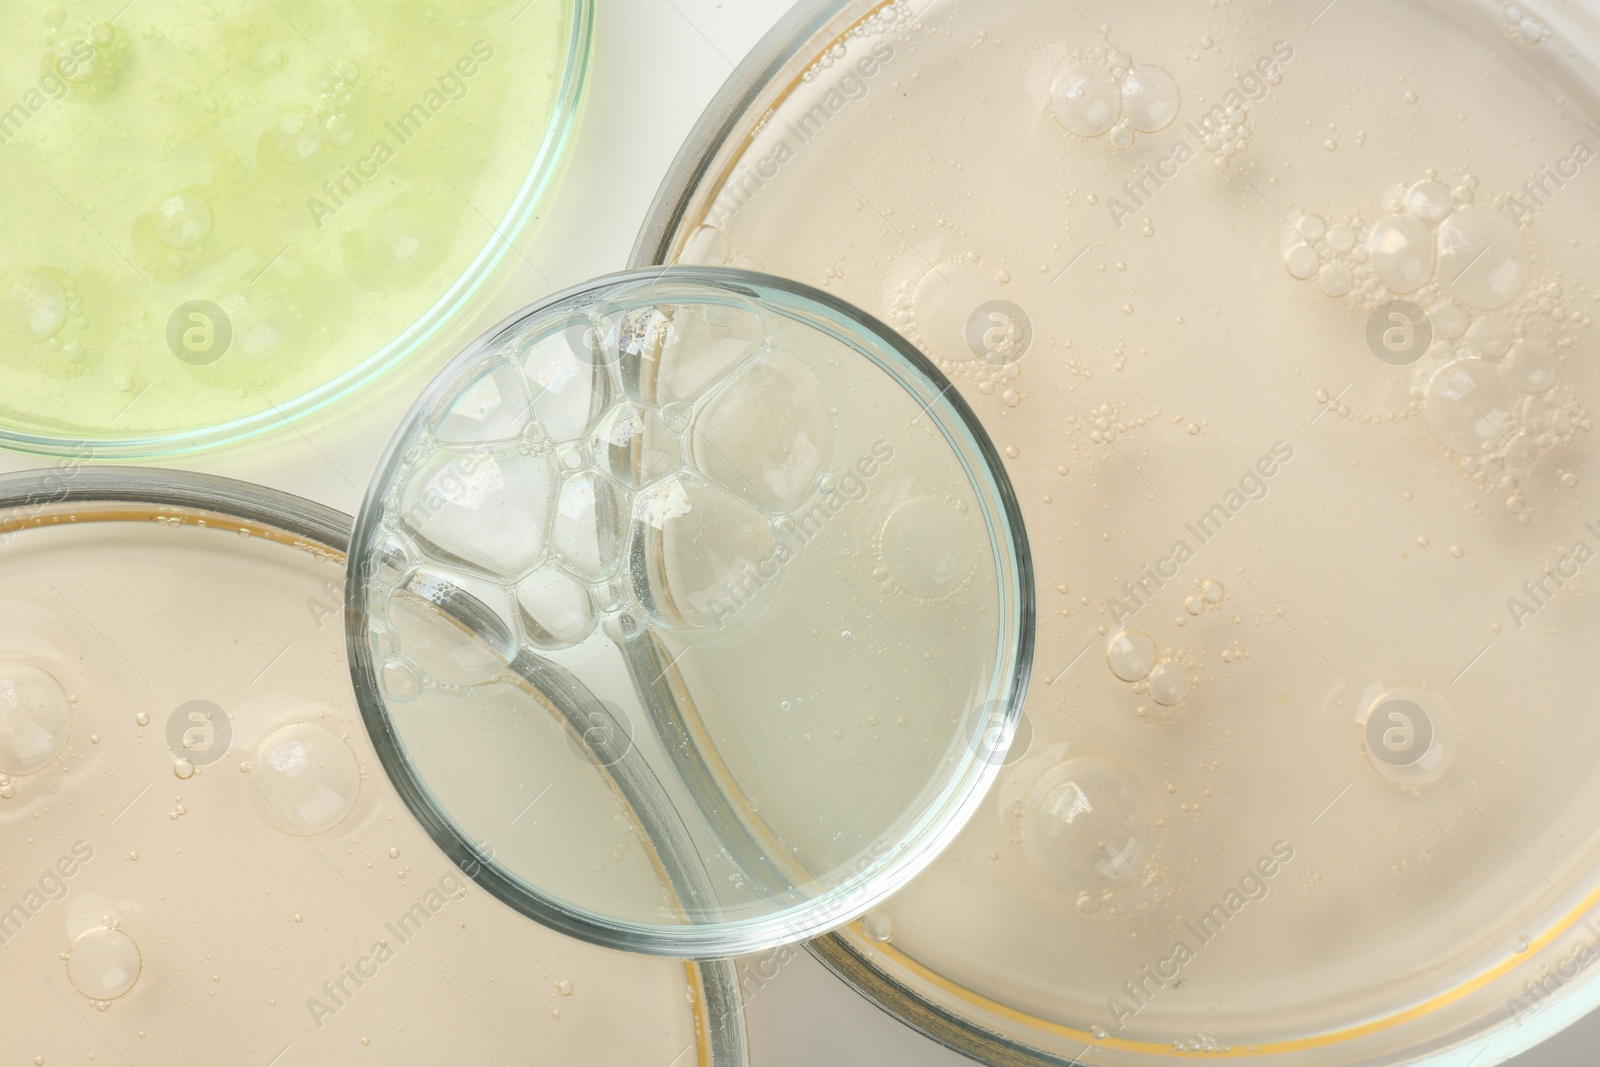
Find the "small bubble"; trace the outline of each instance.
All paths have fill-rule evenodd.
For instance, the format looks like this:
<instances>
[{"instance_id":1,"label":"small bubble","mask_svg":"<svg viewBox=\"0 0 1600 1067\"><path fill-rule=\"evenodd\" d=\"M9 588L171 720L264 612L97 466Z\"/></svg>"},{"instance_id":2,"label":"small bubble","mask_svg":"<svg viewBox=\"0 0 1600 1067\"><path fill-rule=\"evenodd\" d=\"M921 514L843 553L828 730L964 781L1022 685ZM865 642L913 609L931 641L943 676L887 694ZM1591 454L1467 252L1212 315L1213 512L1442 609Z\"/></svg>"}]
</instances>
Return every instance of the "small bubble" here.
<instances>
[{"instance_id":1,"label":"small bubble","mask_svg":"<svg viewBox=\"0 0 1600 1067\"><path fill-rule=\"evenodd\" d=\"M1164 660L1154 665L1150 672L1148 681L1151 698L1157 703L1166 706L1174 706L1182 702L1189 693L1191 682L1188 671L1182 664L1172 660Z\"/></svg>"},{"instance_id":2,"label":"small bubble","mask_svg":"<svg viewBox=\"0 0 1600 1067\"><path fill-rule=\"evenodd\" d=\"M180 779L185 780L192 778L194 776L196 769L193 763L185 759L180 759L174 762L173 768L175 776Z\"/></svg>"},{"instance_id":3,"label":"small bubble","mask_svg":"<svg viewBox=\"0 0 1600 1067\"><path fill-rule=\"evenodd\" d=\"M1519 954L1526 952L1529 947L1529 942L1524 938L1518 938L1513 947L1515 952Z\"/></svg>"},{"instance_id":4,"label":"small bubble","mask_svg":"<svg viewBox=\"0 0 1600 1067\"><path fill-rule=\"evenodd\" d=\"M1196 595L1191 595L1185 599L1184 606L1185 610L1189 615L1196 616L1200 615L1204 611L1205 603L1203 597Z\"/></svg>"},{"instance_id":5,"label":"small bubble","mask_svg":"<svg viewBox=\"0 0 1600 1067\"><path fill-rule=\"evenodd\" d=\"M1079 910L1085 914L1092 914L1099 910L1100 901L1098 896L1087 891L1083 891L1078 894L1077 903Z\"/></svg>"},{"instance_id":6,"label":"small bubble","mask_svg":"<svg viewBox=\"0 0 1600 1067\"><path fill-rule=\"evenodd\" d=\"M846 630L841 632L840 637L841 641L846 642L853 640L853 636L852 631Z\"/></svg>"},{"instance_id":7,"label":"small bubble","mask_svg":"<svg viewBox=\"0 0 1600 1067\"><path fill-rule=\"evenodd\" d=\"M1091 1034L1098 1040L1105 1040L1109 1033L1102 1027L1098 1025L1091 1026Z\"/></svg>"},{"instance_id":8,"label":"small bubble","mask_svg":"<svg viewBox=\"0 0 1600 1067\"><path fill-rule=\"evenodd\" d=\"M891 940L893 933L892 922L888 915L880 911L873 910L866 913L862 919L863 930L870 939L881 943L885 943Z\"/></svg>"},{"instance_id":9,"label":"small bubble","mask_svg":"<svg viewBox=\"0 0 1600 1067\"><path fill-rule=\"evenodd\" d=\"M398 848L390 848L387 853L391 859L397 859L401 853Z\"/></svg>"},{"instance_id":10,"label":"small bubble","mask_svg":"<svg viewBox=\"0 0 1600 1067\"><path fill-rule=\"evenodd\" d=\"M1202 594L1207 602L1213 604L1219 603L1223 598L1225 591L1221 583L1215 580L1209 579L1202 584Z\"/></svg>"},{"instance_id":11,"label":"small bubble","mask_svg":"<svg viewBox=\"0 0 1600 1067\"><path fill-rule=\"evenodd\" d=\"M150 716L142 711L135 716L135 723L141 727L150 725Z\"/></svg>"},{"instance_id":12,"label":"small bubble","mask_svg":"<svg viewBox=\"0 0 1600 1067\"><path fill-rule=\"evenodd\" d=\"M1462 546L1458 545L1452 545L1449 551L1452 557L1457 558L1461 558L1464 554L1464 550Z\"/></svg>"},{"instance_id":13,"label":"small bubble","mask_svg":"<svg viewBox=\"0 0 1600 1067\"><path fill-rule=\"evenodd\" d=\"M568 997L572 996L575 990L572 982L567 980L562 980L556 983L556 989L559 995L563 997Z\"/></svg>"},{"instance_id":14,"label":"small bubble","mask_svg":"<svg viewBox=\"0 0 1600 1067\"><path fill-rule=\"evenodd\" d=\"M1140 631L1123 631L1112 637L1107 648L1107 659L1110 669L1115 676L1126 682L1136 682L1148 676L1157 659L1157 648L1154 639L1149 635Z\"/></svg>"}]
</instances>

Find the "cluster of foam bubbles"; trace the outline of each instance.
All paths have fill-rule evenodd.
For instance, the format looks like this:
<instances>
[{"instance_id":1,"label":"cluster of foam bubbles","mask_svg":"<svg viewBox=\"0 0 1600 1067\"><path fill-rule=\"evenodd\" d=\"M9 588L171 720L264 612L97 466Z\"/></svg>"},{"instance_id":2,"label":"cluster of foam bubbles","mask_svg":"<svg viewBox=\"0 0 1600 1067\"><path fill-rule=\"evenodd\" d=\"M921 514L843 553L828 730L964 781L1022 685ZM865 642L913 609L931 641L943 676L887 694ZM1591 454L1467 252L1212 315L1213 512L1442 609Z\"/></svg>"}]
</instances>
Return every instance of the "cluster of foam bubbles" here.
<instances>
[{"instance_id":1,"label":"cluster of foam bubbles","mask_svg":"<svg viewBox=\"0 0 1600 1067\"><path fill-rule=\"evenodd\" d=\"M335 68L324 66L311 70L306 86L312 103L291 105L282 109L260 139L262 151L285 163L299 167L323 160L329 147L348 148L355 142L355 127L349 113L359 102L353 87L359 76L359 67L348 60Z\"/></svg>"},{"instance_id":2,"label":"cluster of foam bubbles","mask_svg":"<svg viewBox=\"0 0 1600 1067\"><path fill-rule=\"evenodd\" d=\"M1131 147L1139 133L1156 133L1176 121L1182 96L1175 78L1160 66L1135 64L1127 54L1113 50L1099 59L1081 58L1069 59L1057 68L1050 86L1051 105L1057 120L1070 132L1084 138L1105 137L1109 148L1120 150Z\"/></svg>"},{"instance_id":3,"label":"cluster of foam bubbles","mask_svg":"<svg viewBox=\"0 0 1600 1067\"><path fill-rule=\"evenodd\" d=\"M902 30L911 25L917 14L908 0L894 0L874 11L870 16L855 24L839 42L825 52L809 67L802 73L802 81L809 83L849 56L851 43L858 40L885 36Z\"/></svg>"},{"instance_id":4,"label":"cluster of foam bubbles","mask_svg":"<svg viewBox=\"0 0 1600 1067\"><path fill-rule=\"evenodd\" d=\"M1500 0L1499 4L1506 27L1507 34L1522 43L1532 45L1543 44L1555 36L1552 29L1510 0Z\"/></svg>"},{"instance_id":5,"label":"cluster of foam bubbles","mask_svg":"<svg viewBox=\"0 0 1600 1067\"><path fill-rule=\"evenodd\" d=\"M783 547L796 529L793 511L825 486L833 445L833 415L820 384L804 362L768 342L760 312L740 302L645 306L573 319L560 329L540 322L491 352L436 409L425 432L407 448L380 521L386 532L370 636L386 693L392 700L411 700L426 686L475 686L496 679L522 649L549 653L574 647L601 630L611 642L627 641L649 624L681 632L711 628L767 596L782 577ZM914 593L931 596L965 580L967 565L941 556ZM458 624L469 604L472 637Z\"/></svg>"},{"instance_id":6,"label":"cluster of foam bubbles","mask_svg":"<svg viewBox=\"0 0 1600 1067\"><path fill-rule=\"evenodd\" d=\"M1571 343L1557 334L1568 319L1559 286L1531 287L1533 259L1524 234L1508 213L1477 203L1477 180L1468 173L1452 187L1431 170L1420 182L1393 185L1383 197L1384 216L1368 226L1359 215L1330 224L1318 215L1298 214L1284 230L1282 257L1287 273L1300 280L1316 279L1321 292L1334 297L1349 296L1372 310L1400 296L1414 301L1425 311L1432 340L1423 356L1412 364L1409 392L1436 440L1462 458L1466 475L1482 489L1503 492L1506 509L1526 520L1529 505L1522 489L1530 474L1553 484L1558 480L1539 469L1541 458L1569 446L1577 433L1589 429L1590 421L1571 389L1560 382L1558 351ZM1559 481L1571 488L1576 477L1563 473Z\"/></svg>"}]
</instances>

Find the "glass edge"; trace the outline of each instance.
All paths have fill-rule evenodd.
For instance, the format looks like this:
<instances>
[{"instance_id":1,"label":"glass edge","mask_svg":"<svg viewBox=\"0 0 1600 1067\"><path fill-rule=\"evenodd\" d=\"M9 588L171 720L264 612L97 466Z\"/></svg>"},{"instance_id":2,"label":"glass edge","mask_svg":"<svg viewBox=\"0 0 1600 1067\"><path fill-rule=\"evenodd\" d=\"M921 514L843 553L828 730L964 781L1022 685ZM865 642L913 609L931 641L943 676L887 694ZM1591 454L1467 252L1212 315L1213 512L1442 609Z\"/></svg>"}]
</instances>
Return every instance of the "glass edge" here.
<instances>
[{"instance_id":1,"label":"glass edge","mask_svg":"<svg viewBox=\"0 0 1600 1067\"><path fill-rule=\"evenodd\" d=\"M703 112L672 163L651 204L627 263L632 268L661 264L698 185L735 126L780 69L833 18L855 0L803 0L792 7L759 41L734 69Z\"/></svg>"}]
</instances>

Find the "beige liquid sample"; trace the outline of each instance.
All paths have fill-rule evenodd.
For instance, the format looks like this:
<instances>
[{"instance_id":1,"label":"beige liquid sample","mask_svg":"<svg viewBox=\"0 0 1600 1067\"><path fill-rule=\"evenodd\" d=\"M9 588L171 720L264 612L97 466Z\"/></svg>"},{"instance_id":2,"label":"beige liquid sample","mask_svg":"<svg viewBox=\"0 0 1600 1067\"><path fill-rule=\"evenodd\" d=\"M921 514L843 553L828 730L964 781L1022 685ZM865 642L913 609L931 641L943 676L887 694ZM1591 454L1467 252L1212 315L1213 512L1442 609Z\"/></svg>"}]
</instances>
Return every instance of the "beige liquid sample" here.
<instances>
[{"instance_id":1,"label":"beige liquid sample","mask_svg":"<svg viewBox=\"0 0 1600 1067\"><path fill-rule=\"evenodd\" d=\"M350 697L342 628L342 558L285 534L216 516L130 505L87 505L78 512L48 507L39 526L8 534L0 551L5 592L0 624L0 968L14 993L0 1029L0 1051L16 1062L268 1063L483 1062L505 1058L617 1064L662 1063L694 1055L706 1000L694 968L592 949L545 930L490 898L430 842L383 776ZM522 823L552 817L536 809Z\"/></svg>"},{"instance_id":2,"label":"beige liquid sample","mask_svg":"<svg viewBox=\"0 0 1600 1067\"><path fill-rule=\"evenodd\" d=\"M1041 624L1026 731L986 809L931 871L857 928L854 944L927 999L1054 1054L1102 1063L1175 1061L1225 1052L1307 1065L1434 1048L1503 1022L1487 1063L1534 1039L1554 1004L1583 985L1569 962L1595 940L1580 921L1597 896L1593 562L1600 540L1590 458L1596 210L1589 26L1495 3L1443 14L1424 5L1340 3L1317 19L1317 6L1140 4L1079 13L1050 4L868 4L794 83L767 91L748 143L730 137L675 239L683 261L744 264L812 282L883 316L931 355L973 405L1006 458L1033 544Z\"/></svg>"}]
</instances>

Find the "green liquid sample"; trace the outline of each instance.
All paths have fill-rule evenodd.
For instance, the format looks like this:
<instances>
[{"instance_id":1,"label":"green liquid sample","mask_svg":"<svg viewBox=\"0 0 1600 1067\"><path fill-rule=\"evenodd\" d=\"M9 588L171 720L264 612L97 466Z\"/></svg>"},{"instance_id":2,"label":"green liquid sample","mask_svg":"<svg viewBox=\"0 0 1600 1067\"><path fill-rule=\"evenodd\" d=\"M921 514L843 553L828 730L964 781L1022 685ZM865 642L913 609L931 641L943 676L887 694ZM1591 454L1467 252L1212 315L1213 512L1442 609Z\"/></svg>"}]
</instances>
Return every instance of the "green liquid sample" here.
<instances>
[{"instance_id":1,"label":"green liquid sample","mask_svg":"<svg viewBox=\"0 0 1600 1067\"><path fill-rule=\"evenodd\" d=\"M548 129L558 127L573 8L568 0L390 5L364 0L326 6L297 0L183 1L115 9L79 3L49 6L0 40L0 433L43 447L139 441L133 451L162 451L234 435L349 388L407 351L502 254L524 212Z\"/></svg>"}]
</instances>

